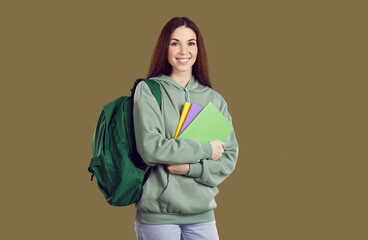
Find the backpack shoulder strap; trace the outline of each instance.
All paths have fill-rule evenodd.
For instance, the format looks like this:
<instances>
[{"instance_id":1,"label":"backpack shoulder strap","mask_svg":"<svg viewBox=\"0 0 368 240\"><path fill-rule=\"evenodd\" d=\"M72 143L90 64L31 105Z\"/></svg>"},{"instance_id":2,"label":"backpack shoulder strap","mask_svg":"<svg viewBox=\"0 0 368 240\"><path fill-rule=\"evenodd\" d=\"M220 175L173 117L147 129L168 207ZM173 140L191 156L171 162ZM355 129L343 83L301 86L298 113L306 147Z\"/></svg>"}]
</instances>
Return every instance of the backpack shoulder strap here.
<instances>
[{"instance_id":1,"label":"backpack shoulder strap","mask_svg":"<svg viewBox=\"0 0 368 240\"><path fill-rule=\"evenodd\" d=\"M134 96L135 90L139 82L140 83L141 81L145 81L149 87L158 104L161 110L161 92L159 83L156 82L156 81L148 79L140 78L135 81L132 91L132 98L134 98Z\"/></svg>"}]
</instances>

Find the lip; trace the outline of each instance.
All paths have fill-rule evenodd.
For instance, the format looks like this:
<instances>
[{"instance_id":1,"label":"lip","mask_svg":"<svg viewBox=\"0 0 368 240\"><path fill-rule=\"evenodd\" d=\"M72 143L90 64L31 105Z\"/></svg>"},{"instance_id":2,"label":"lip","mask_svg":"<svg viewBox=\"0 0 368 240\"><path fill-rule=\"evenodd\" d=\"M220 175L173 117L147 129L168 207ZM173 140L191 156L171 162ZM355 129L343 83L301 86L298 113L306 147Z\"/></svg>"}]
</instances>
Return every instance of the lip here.
<instances>
[{"instance_id":1,"label":"lip","mask_svg":"<svg viewBox=\"0 0 368 240\"><path fill-rule=\"evenodd\" d=\"M192 58L176 58L177 62L182 65L183 65L187 64L190 60Z\"/></svg>"}]
</instances>

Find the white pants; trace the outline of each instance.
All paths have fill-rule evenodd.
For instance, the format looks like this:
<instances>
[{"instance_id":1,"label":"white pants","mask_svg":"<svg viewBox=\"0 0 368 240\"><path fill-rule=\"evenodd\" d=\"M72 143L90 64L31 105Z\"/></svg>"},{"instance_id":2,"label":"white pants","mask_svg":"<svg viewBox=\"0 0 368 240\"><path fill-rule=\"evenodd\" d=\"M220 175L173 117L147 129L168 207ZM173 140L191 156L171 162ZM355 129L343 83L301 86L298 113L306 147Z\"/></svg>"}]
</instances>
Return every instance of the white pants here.
<instances>
[{"instance_id":1,"label":"white pants","mask_svg":"<svg viewBox=\"0 0 368 240\"><path fill-rule=\"evenodd\" d=\"M138 240L218 240L219 238L217 230L215 221L202 223L190 224L160 224L156 225L150 224L143 224L136 221L135 224L135 229Z\"/></svg>"}]
</instances>

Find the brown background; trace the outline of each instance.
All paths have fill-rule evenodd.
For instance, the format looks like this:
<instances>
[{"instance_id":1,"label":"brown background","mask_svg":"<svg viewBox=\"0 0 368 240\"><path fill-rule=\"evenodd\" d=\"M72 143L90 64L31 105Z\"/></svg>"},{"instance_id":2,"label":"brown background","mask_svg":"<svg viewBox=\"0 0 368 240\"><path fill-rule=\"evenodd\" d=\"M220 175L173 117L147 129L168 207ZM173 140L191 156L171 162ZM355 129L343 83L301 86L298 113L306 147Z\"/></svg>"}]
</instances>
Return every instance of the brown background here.
<instances>
[{"instance_id":1,"label":"brown background","mask_svg":"<svg viewBox=\"0 0 368 240\"><path fill-rule=\"evenodd\" d=\"M105 202L95 183L91 183L87 168L92 154L90 141L102 105L121 95L127 95L134 79L145 76L158 34L165 23L174 16L187 16L196 22L202 31L209 57L210 75L214 86L228 101L240 147L240 153L236 170L220 187L216 214L219 232L222 239L280 240L311 239L367 239L367 168L362 165L367 159L367 89L364 84L367 80L367 8L359 1L239 1L228 0L220 3L211 1L138 1L127 3L123 1L2 1L0 8L1 40L1 206L1 239L135 239L133 224L135 206L121 208L111 207Z\"/></svg>"}]
</instances>

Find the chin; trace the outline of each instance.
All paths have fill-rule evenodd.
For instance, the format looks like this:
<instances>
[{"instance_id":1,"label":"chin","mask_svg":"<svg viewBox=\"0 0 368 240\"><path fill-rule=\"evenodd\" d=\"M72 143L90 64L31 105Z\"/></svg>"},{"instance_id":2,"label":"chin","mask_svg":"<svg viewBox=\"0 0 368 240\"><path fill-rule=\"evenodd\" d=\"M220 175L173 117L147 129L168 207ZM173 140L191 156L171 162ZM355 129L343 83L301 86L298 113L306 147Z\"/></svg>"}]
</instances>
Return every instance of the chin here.
<instances>
[{"instance_id":1,"label":"chin","mask_svg":"<svg viewBox=\"0 0 368 240\"><path fill-rule=\"evenodd\" d=\"M175 71L178 72L183 73L188 72L192 72L192 68L184 68L186 69L182 68L175 68Z\"/></svg>"}]
</instances>

